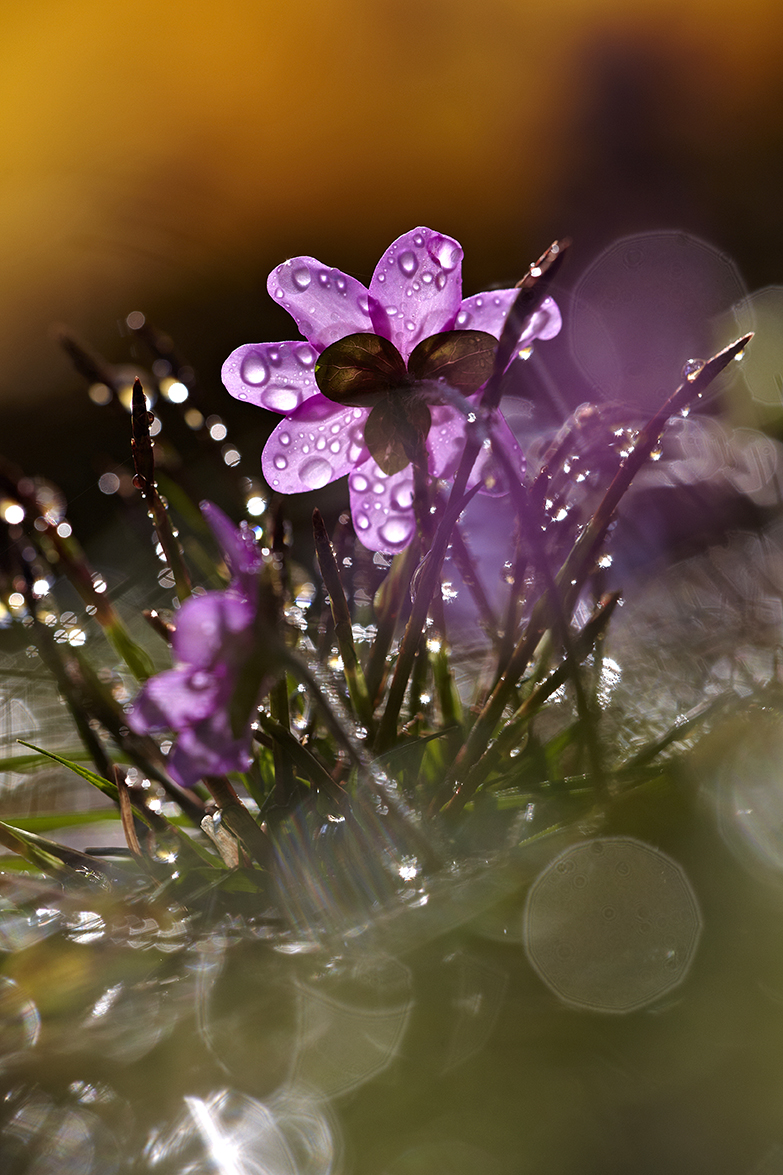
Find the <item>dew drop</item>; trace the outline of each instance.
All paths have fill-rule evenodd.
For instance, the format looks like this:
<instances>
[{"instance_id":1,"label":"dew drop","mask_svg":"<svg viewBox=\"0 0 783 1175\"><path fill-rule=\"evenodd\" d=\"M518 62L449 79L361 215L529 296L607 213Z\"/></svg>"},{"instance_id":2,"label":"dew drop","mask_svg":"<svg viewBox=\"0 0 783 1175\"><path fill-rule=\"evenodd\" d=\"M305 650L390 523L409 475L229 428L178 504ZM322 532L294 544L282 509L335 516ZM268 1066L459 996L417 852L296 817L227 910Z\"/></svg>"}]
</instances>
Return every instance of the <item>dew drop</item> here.
<instances>
[{"instance_id":1,"label":"dew drop","mask_svg":"<svg viewBox=\"0 0 783 1175\"><path fill-rule=\"evenodd\" d=\"M292 412L298 405L300 401L299 390L294 387L279 386L270 388L264 398L264 406L270 410L282 413Z\"/></svg>"},{"instance_id":2,"label":"dew drop","mask_svg":"<svg viewBox=\"0 0 783 1175\"><path fill-rule=\"evenodd\" d=\"M243 358L240 369L240 375L244 383L257 387L262 385L269 379L269 369L263 355L256 351L250 351Z\"/></svg>"},{"instance_id":3,"label":"dew drop","mask_svg":"<svg viewBox=\"0 0 783 1175\"><path fill-rule=\"evenodd\" d=\"M430 251L443 270L447 272L453 271L458 265L461 259L461 251L454 241L442 237L437 243L430 247Z\"/></svg>"},{"instance_id":4,"label":"dew drop","mask_svg":"<svg viewBox=\"0 0 783 1175\"><path fill-rule=\"evenodd\" d=\"M470 321L471 317L470 313L463 309L458 312L455 325L459 329L465 329Z\"/></svg>"},{"instance_id":5,"label":"dew drop","mask_svg":"<svg viewBox=\"0 0 783 1175\"><path fill-rule=\"evenodd\" d=\"M413 242L416 247L421 248L424 243L422 235L418 233L413 237Z\"/></svg>"},{"instance_id":6,"label":"dew drop","mask_svg":"<svg viewBox=\"0 0 783 1175\"><path fill-rule=\"evenodd\" d=\"M315 354L309 346L305 346L297 348L294 353L296 361L303 367L310 370L314 365L315 359Z\"/></svg>"},{"instance_id":7,"label":"dew drop","mask_svg":"<svg viewBox=\"0 0 783 1175\"><path fill-rule=\"evenodd\" d=\"M382 525L380 530L380 534L384 541L394 545L406 543L412 534L413 524L411 520L399 518L391 518Z\"/></svg>"},{"instance_id":8,"label":"dew drop","mask_svg":"<svg viewBox=\"0 0 783 1175\"><path fill-rule=\"evenodd\" d=\"M305 463L299 471L300 480L311 489L322 488L332 479L333 473L330 463L324 458L317 457Z\"/></svg>"},{"instance_id":9,"label":"dew drop","mask_svg":"<svg viewBox=\"0 0 783 1175\"><path fill-rule=\"evenodd\" d=\"M438 289L442 291L445 287L447 283L446 275L442 272L439 272L435 278L435 283Z\"/></svg>"},{"instance_id":10,"label":"dew drop","mask_svg":"<svg viewBox=\"0 0 783 1175\"><path fill-rule=\"evenodd\" d=\"M364 531L370 527L370 520L364 513L358 512L354 517L354 521L357 529Z\"/></svg>"},{"instance_id":11,"label":"dew drop","mask_svg":"<svg viewBox=\"0 0 783 1175\"><path fill-rule=\"evenodd\" d=\"M281 432L278 437L280 445L287 446L290 444L291 439L290 434L285 432Z\"/></svg>"},{"instance_id":12,"label":"dew drop","mask_svg":"<svg viewBox=\"0 0 783 1175\"><path fill-rule=\"evenodd\" d=\"M405 276L412 277L418 267L418 262L414 252L407 250L402 253L398 259L398 265Z\"/></svg>"},{"instance_id":13,"label":"dew drop","mask_svg":"<svg viewBox=\"0 0 783 1175\"><path fill-rule=\"evenodd\" d=\"M682 378L692 382L698 375L705 365L705 361L697 358L693 358L686 361L682 368L681 374Z\"/></svg>"},{"instance_id":14,"label":"dew drop","mask_svg":"<svg viewBox=\"0 0 783 1175\"><path fill-rule=\"evenodd\" d=\"M339 274L335 276L335 283L336 287L339 292L344 294L348 285L346 279L343 275Z\"/></svg>"},{"instance_id":15,"label":"dew drop","mask_svg":"<svg viewBox=\"0 0 783 1175\"><path fill-rule=\"evenodd\" d=\"M411 485L396 486L391 496L391 502L394 507L399 510L409 510L413 504L413 491Z\"/></svg>"},{"instance_id":16,"label":"dew drop","mask_svg":"<svg viewBox=\"0 0 783 1175\"><path fill-rule=\"evenodd\" d=\"M428 285L432 284L434 277L431 271L427 271L422 274L421 280L424 284Z\"/></svg>"},{"instance_id":17,"label":"dew drop","mask_svg":"<svg viewBox=\"0 0 783 1175\"><path fill-rule=\"evenodd\" d=\"M310 286L312 278L309 268L305 266L301 266L293 271L292 276L293 283L298 290L304 292Z\"/></svg>"},{"instance_id":18,"label":"dew drop","mask_svg":"<svg viewBox=\"0 0 783 1175\"><path fill-rule=\"evenodd\" d=\"M372 488L373 492L377 495L382 495L384 492L384 485L378 481L373 484Z\"/></svg>"},{"instance_id":19,"label":"dew drop","mask_svg":"<svg viewBox=\"0 0 783 1175\"><path fill-rule=\"evenodd\" d=\"M352 480L352 488L357 492L362 493L366 491L368 487L368 482L366 478L363 474L355 474Z\"/></svg>"},{"instance_id":20,"label":"dew drop","mask_svg":"<svg viewBox=\"0 0 783 1175\"><path fill-rule=\"evenodd\" d=\"M329 448L331 452L335 455L339 453L341 445L340 446L340 441L335 439L330 443Z\"/></svg>"},{"instance_id":21,"label":"dew drop","mask_svg":"<svg viewBox=\"0 0 783 1175\"><path fill-rule=\"evenodd\" d=\"M288 465L288 462L285 456L281 454L277 454L274 458L273 462L276 469L281 470L281 471L286 469Z\"/></svg>"}]
</instances>

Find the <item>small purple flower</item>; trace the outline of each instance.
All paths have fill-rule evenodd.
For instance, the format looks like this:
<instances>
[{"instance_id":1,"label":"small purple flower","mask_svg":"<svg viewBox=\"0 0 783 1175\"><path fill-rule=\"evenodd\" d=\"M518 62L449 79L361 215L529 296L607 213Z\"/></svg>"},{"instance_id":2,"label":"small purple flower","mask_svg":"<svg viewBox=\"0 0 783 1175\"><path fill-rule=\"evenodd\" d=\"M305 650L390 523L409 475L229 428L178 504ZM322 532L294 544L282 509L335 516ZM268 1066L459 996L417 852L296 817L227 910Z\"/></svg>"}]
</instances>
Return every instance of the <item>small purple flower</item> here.
<instances>
[{"instance_id":1,"label":"small purple flower","mask_svg":"<svg viewBox=\"0 0 783 1175\"><path fill-rule=\"evenodd\" d=\"M222 380L232 396L286 416L269 437L262 456L263 475L274 489L286 494L318 489L348 473L352 517L359 538L368 549L394 553L408 545L414 533L412 452L423 443L431 477L453 477L465 441L465 416L443 385L474 398L491 371L491 352L518 291L510 288L461 299L461 246L453 239L420 226L396 240L381 258L367 289L355 279L310 257L298 257L275 268L268 278L268 293L290 313L306 340L242 345L224 362ZM519 340L519 348L556 335L562 325L559 310L551 298L546 298ZM498 412L493 433L522 471L525 462L511 430ZM473 481L485 478L491 457L484 452L474 468ZM486 478L485 491L490 493L492 478Z\"/></svg>"},{"instance_id":2,"label":"small purple flower","mask_svg":"<svg viewBox=\"0 0 783 1175\"><path fill-rule=\"evenodd\" d=\"M213 591L188 599L179 611L171 645L175 668L159 673L145 683L128 713L128 726L139 735L170 729L178 735L176 743L166 764L173 779L188 788L204 776L248 769L252 761L250 721L238 737L231 729L231 705L240 675L254 649L254 633L258 603L258 575L263 562L249 528L238 530L218 508L207 502L200 507L220 545L232 577L228 590Z\"/></svg>"}]
</instances>

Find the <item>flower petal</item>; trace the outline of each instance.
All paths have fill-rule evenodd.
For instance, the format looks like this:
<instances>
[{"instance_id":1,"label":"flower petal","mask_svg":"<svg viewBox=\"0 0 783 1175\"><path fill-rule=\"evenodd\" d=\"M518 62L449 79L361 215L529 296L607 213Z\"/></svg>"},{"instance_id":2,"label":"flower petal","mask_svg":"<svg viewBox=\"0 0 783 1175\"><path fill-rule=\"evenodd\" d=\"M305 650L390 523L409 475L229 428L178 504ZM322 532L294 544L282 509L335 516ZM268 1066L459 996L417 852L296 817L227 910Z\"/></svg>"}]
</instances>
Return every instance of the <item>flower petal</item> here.
<instances>
[{"instance_id":1,"label":"flower petal","mask_svg":"<svg viewBox=\"0 0 783 1175\"><path fill-rule=\"evenodd\" d=\"M456 317L456 328L464 330L483 330L499 339L508 312L520 290L515 288L473 295L463 301ZM530 345L535 339L549 340L560 332L562 320L558 306L551 297L546 297L533 315L528 326L519 339L519 348Z\"/></svg>"},{"instance_id":2,"label":"flower petal","mask_svg":"<svg viewBox=\"0 0 783 1175\"><path fill-rule=\"evenodd\" d=\"M300 331L318 352L331 343L351 334L372 329L368 308L368 292L360 282L336 269L327 267L312 257L303 256L292 259L279 266L270 273L267 284L269 295L294 318Z\"/></svg>"},{"instance_id":3,"label":"flower petal","mask_svg":"<svg viewBox=\"0 0 783 1175\"><path fill-rule=\"evenodd\" d=\"M370 286L370 314L374 330L392 341L405 359L423 338L452 328L461 302L461 263L464 251L456 240L420 226L397 239L386 251L376 267Z\"/></svg>"},{"instance_id":4,"label":"flower petal","mask_svg":"<svg viewBox=\"0 0 783 1175\"><path fill-rule=\"evenodd\" d=\"M256 602L244 598L230 591L213 591L188 599L178 613L176 628L172 638L172 651L176 661L193 669L211 669L218 663L234 662L247 647L243 634L251 628L255 619Z\"/></svg>"},{"instance_id":5,"label":"flower petal","mask_svg":"<svg viewBox=\"0 0 783 1175\"><path fill-rule=\"evenodd\" d=\"M212 502L200 502L199 508L217 541L233 578L243 580L247 577L255 577L263 562L255 536L246 522L236 527L227 515ZM241 591L245 584L235 584Z\"/></svg>"},{"instance_id":6,"label":"flower petal","mask_svg":"<svg viewBox=\"0 0 783 1175\"><path fill-rule=\"evenodd\" d=\"M352 518L356 532L362 544L369 549L394 554L408 546L415 532L415 518L413 508L413 473L411 465L398 473L387 477L371 458L349 475L349 486Z\"/></svg>"},{"instance_id":7,"label":"flower petal","mask_svg":"<svg viewBox=\"0 0 783 1175\"><path fill-rule=\"evenodd\" d=\"M448 404L432 408L433 422L426 443L430 454L429 470L433 477L448 479L454 476L464 448L466 429L465 417L458 409ZM507 493L507 479L489 448L481 448L468 481L468 489L483 479L486 483L480 492L496 495ZM494 415L491 431L493 444L502 444L521 480L525 467L524 455L512 431L499 411Z\"/></svg>"},{"instance_id":8,"label":"flower petal","mask_svg":"<svg viewBox=\"0 0 783 1175\"><path fill-rule=\"evenodd\" d=\"M184 787L192 787L206 775L219 775L233 771L246 771L252 763L252 756L250 752L251 736L250 727L238 738L233 737L224 711L217 711L210 718L182 731L167 760L167 769L174 780Z\"/></svg>"},{"instance_id":9,"label":"flower petal","mask_svg":"<svg viewBox=\"0 0 783 1175\"><path fill-rule=\"evenodd\" d=\"M264 449L262 456L262 471L269 485L280 493L304 492L319 488L347 474L359 463L366 459L368 452L364 442L363 429L369 410L357 407L343 408L319 393L306 401L274 429Z\"/></svg>"},{"instance_id":10,"label":"flower petal","mask_svg":"<svg viewBox=\"0 0 783 1175\"><path fill-rule=\"evenodd\" d=\"M317 393L313 370L318 352L308 343L293 341L277 343L246 344L234 350L223 365L221 375L225 388L236 398L277 413L288 413L309 397Z\"/></svg>"},{"instance_id":11,"label":"flower petal","mask_svg":"<svg viewBox=\"0 0 783 1175\"><path fill-rule=\"evenodd\" d=\"M514 288L477 294L463 300L457 314L455 328L461 330L477 330L484 331L499 339L508 311L519 293L518 289Z\"/></svg>"},{"instance_id":12,"label":"flower petal","mask_svg":"<svg viewBox=\"0 0 783 1175\"><path fill-rule=\"evenodd\" d=\"M222 681L206 671L187 668L164 671L149 679L142 688L127 715L127 723L136 734L143 734L163 730L179 730L187 725L207 718L218 704Z\"/></svg>"}]
</instances>

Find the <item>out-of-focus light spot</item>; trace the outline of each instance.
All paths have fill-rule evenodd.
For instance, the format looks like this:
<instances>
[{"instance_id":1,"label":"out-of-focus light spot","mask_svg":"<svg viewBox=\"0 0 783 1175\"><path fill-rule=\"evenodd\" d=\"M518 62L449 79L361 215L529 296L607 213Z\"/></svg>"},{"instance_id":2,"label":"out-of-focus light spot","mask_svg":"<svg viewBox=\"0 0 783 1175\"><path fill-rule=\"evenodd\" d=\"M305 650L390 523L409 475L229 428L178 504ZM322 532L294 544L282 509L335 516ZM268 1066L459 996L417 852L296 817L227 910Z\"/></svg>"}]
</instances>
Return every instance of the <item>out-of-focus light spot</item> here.
<instances>
[{"instance_id":1,"label":"out-of-focus light spot","mask_svg":"<svg viewBox=\"0 0 783 1175\"><path fill-rule=\"evenodd\" d=\"M156 416L149 424L149 433L151 437L155 437L161 432L162 426L161 420Z\"/></svg>"},{"instance_id":2,"label":"out-of-focus light spot","mask_svg":"<svg viewBox=\"0 0 783 1175\"><path fill-rule=\"evenodd\" d=\"M119 490L120 484L120 479L114 472L107 472L100 477L98 483L98 487L103 494L110 495L115 493Z\"/></svg>"},{"instance_id":3,"label":"out-of-focus light spot","mask_svg":"<svg viewBox=\"0 0 783 1175\"><path fill-rule=\"evenodd\" d=\"M254 495L248 499L246 506L247 513L253 517L259 517L264 513L267 507L266 499L259 495Z\"/></svg>"},{"instance_id":4,"label":"out-of-focus light spot","mask_svg":"<svg viewBox=\"0 0 783 1175\"><path fill-rule=\"evenodd\" d=\"M10 525L16 525L22 522L25 516L24 508L20 504L12 502L5 502L1 508L4 521Z\"/></svg>"},{"instance_id":5,"label":"out-of-focus light spot","mask_svg":"<svg viewBox=\"0 0 783 1175\"><path fill-rule=\"evenodd\" d=\"M98 573L93 573L92 580L94 590L99 593L104 593L107 589L107 585L105 579Z\"/></svg>"},{"instance_id":6,"label":"out-of-focus light spot","mask_svg":"<svg viewBox=\"0 0 783 1175\"><path fill-rule=\"evenodd\" d=\"M36 597L40 598L48 594L50 587L49 582L46 578L35 579L33 586L33 592Z\"/></svg>"},{"instance_id":7,"label":"out-of-focus light spot","mask_svg":"<svg viewBox=\"0 0 783 1175\"><path fill-rule=\"evenodd\" d=\"M628 1012L651 1004L683 981L695 954L702 925L697 899L682 868L658 849L628 837L602 837L572 845L552 860L536 879L529 892L523 917L523 940L528 959L544 983L565 1003L585 1010L614 1013Z\"/></svg>"},{"instance_id":8,"label":"out-of-focus light spot","mask_svg":"<svg viewBox=\"0 0 783 1175\"><path fill-rule=\"evenodd\" d=\"M126 325L132 330L140 330L145 324L146 320L144 314L139 311L132 311L126 318Z\"/></svg>"},{"instance_id":9,"label":"out-of-focus light spot","mask_svg":"<svg viewBox=\"0 0 783 1175\"><path fill-rule=\"evenodd\" d=\"M207 418L206 424L211 438L216 441L221 441L226 439L228 430L220 417L215 414Z\"/></svg>"},{"instance_id":10,"label":"out-of-focus light spot","mask_svg":"<svg viewBox=\"0 0 783 1175\"><path fill-rule=\"evenodd\" d=\"M105 406L112 400L112 391L108 386L102 383L94 383L88 390L88 395L92 402L99 406Z\"/></svg>"},{"instance_id":11,"label":"out-of-focus light spot","mask_svg":"<svg viewBox=\"0 0 783 1175\"><path fill-rule=\"evenodd\" d=\"M185 422L191 429L196 430L200 429L204 424L204 418L202 414L198 409L191 408L186 411L184 416Z\"/></svg>"},{"instance_id":12,"label":"out-of-focus light spot","mask_svg":"<svg viewBox=\"0 0 783 1175\"><path fill-rule=\"evenodd\" d=\"M185 402L189 396L189 391L185 384L178 380L172 378L168 378L161 381L160 387L161 391L165 398L171 402L179 404Z\"/></svg>"},{"instance_id":13,"label":"out-of-focus light spot","mask_svg":"<svg viewBox=\"0 0 783 1175\"><path fill-rule=\"evenodd\" d=\"M222 456L224 461L227 466L232 467L236 466L241 461L241 455L237 449L229 446L224 448L222 451Z\"/></svg>"},{"instance_id":14,"label":"out-of-focus light spot","mask_svg":"<svg viewBox=\"0 0 783 1175\"><path fill-rule=\"evenodd\" d=\"M24 596L18 592L13 592L9 595L8 602L9 606L13 609L19 609L23 607L25 603Z\"/></svg>"},{"instance_id":15,"label":"out-of-focus light spot","mask_svg":"<svg viewBox=\"0 0 783 1175\"><path fill-rule=\"evenodd\" d=\"M72 533L72 528L68 522L61 522L56 529L58 536L65 538L70 537Z\"/></svg>"},{"instance_id":16,"label":"out-of-focus light spot","mask_svg":"<svg viewBox=\"0 0 783 1175\"><path fill-rule=\"evenodd\" d=\"M68 631L67 638L67 643L74 647L80 647L84 645L86 641L86 635L83 629L77 628L73 628Z\"/></svg>"}]
</instances>

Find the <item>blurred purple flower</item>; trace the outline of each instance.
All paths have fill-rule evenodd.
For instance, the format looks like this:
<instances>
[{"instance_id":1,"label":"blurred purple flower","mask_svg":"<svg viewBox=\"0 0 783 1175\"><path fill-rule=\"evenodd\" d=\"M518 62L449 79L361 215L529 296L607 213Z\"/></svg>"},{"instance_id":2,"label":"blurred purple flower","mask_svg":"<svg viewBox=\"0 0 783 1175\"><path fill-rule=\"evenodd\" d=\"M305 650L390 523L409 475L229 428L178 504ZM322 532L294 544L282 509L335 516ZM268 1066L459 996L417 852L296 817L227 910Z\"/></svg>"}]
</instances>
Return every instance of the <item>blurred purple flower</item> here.
<instances>
[{"instance_id":1,"label":"blurred purple flower","mask_svg":"<svg viewBox=\"0 0 783 1175\"><path fill-rule=\"evenodd\" d=\"M263 562L249 528L238 529L213 503L202 503L201 509L219 543L232 578L228 589L189 598L179 611L171 645L175 667L149 679L138 694L128 714L128 726L140 735L169 729L177 734L177 741L166 762L171 778L188 788L204 776L247 770L252 761L250 720L238 738L232 731L230 712L239 677L254 647L253 637L258 605L258 575Z\"/></svg>"},{"instance_id":2,"label":"blurred purple flower","mask_svg":"<svg viewBox=\"0 0 783 1175\"><path fill-rule=\"evenodd\" d=\"M430 476L440 478L453 476L464 445L465 417L459 408L431 393L438 383L454 384L446 358L436 363L421 344L449 332L480 332L497 340L518 289L499 290L462 299L461 264L463 252L457 241L421 226L395 240L378 263L368 290L355 279L310 257L297 257L275 268L268 278L268 293L289 312L307 341L247 344L234 351L223 366L222 377L227 390L237 398L285 415L270 437L263 452L262 469L269 484L283 494L318 489L348 473L352 517L359 538L368 549L394 553L408 545L415 531L412 466L399 449L384 461L383 441L408 412L426 448ZM361 373L365 381L353 382L341 401L325 396L323 351L331 347L328 365L332 376L350 368L357 346L372 351ZM546 298L519 339L519 349L557 334L561 326L560 312L551 298ZM522 473L525 462L511 430L498 412L494 432ZM492 457L484 452L473 471L473 482L482 478ZM373 436L364 430L374 410L372 395L386 399L374 418ZM475 395L480 384L475 381L455 384L463 394ZM417 382L430 391L415 404ZM382 372L382 384L373 389L372 374Z\"/></svg>"}]
</instances>

